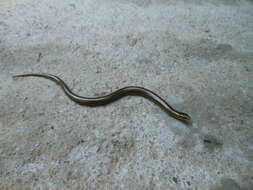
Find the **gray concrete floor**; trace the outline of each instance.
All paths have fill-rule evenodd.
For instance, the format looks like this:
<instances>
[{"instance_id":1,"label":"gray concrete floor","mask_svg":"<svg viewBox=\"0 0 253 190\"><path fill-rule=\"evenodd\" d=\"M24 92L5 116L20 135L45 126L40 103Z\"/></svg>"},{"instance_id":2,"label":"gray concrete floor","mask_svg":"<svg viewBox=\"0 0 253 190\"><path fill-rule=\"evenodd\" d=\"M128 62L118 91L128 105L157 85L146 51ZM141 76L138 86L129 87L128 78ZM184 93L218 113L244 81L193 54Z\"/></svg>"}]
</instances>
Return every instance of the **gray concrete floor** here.
<instances>
[{"instance_id":1,"label":"gray concrete floor","mask_svg":"<svg viewBox=\"0 0 253 190\"><path fill-rule=\"evenodd\" d=\"M175 0L73 0L0 0L0 186L1 190L43 189L58 190L66 189L147 190L160 189L211 190L253 190L253 25L253 1L225 0L191 1ZM170 117L156 105L140 97L127 97L105 107L90 108L78 105L68 99L57 85L45 79L37 78L12 79L11 75L32 72L45 72L61 76L75 93L85 96L95 96L105 94L128 85L143 86L156 92L166 99L174 107L191 115L193 119L192 123L187 125Z\"/></svg>"}]
</instances>

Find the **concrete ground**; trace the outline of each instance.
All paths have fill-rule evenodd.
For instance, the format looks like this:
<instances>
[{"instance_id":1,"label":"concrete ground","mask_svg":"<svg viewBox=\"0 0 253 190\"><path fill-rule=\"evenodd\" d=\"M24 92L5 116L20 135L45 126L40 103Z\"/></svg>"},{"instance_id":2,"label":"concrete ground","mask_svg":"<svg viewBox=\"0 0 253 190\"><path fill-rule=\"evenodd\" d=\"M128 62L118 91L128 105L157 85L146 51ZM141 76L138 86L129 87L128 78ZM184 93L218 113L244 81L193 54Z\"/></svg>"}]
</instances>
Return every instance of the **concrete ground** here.
<instances>
[{"instance_id":1,"label":"concrete ground","mask_svg":"<svg viewBox=\"0 0 253 190\"><path fill-rule=\"evenodd\" d=\"M0 0L0 190L17 190L30 189L43 190L88 189L119 190L154 190L158 189L187 190L253 190L253 4L252 0L188 0L32 0ZM11 75L31 72L56 74L61 77L78 94L85 96L99 96L128 85L143 86L154 91L163 97L176 109L188 113L193 118L192 123L185 124L169 116L155 104L141 97L126 97L107 106L92 108L78 105L68 99L57 85L48 80L40 78L26 78L13 80Z\"/></svg>"}]
</instances>

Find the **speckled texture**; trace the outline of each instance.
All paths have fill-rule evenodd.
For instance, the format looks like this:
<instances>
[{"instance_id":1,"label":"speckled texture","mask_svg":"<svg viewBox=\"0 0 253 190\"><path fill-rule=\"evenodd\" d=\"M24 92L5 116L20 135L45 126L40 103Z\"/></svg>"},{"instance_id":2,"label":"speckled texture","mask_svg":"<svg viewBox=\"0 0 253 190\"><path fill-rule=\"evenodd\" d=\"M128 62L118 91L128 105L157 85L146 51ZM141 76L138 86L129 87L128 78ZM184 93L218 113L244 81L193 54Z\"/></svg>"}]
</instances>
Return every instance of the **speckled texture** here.
<instances>
[{"instance_id":1,"label":"speckled texture","mask_svg":"<svg viewBox=\"0 0 253 190\"><path fill-rule=\"evenodd\" d=\"M253 184L253 24L253 1L225 0L191 1L161 0L43 0L23 0L17 1L0 0L0 190L44 189L59 190L69 189L142 190L170 189L183 190L252 190ZM29 78L14 80L10 76L30 72L45 72L61 76L75 93L86 96L98 96L128 85L138 85L151 89L163 97L174 107L191 115L193 119L192 123L187 125L170 117L161 109L147 100L140 97L127 97L105 107L91 108L75 104L66 97L57 85L45 79Z\"/></svg>"}]
</instances>

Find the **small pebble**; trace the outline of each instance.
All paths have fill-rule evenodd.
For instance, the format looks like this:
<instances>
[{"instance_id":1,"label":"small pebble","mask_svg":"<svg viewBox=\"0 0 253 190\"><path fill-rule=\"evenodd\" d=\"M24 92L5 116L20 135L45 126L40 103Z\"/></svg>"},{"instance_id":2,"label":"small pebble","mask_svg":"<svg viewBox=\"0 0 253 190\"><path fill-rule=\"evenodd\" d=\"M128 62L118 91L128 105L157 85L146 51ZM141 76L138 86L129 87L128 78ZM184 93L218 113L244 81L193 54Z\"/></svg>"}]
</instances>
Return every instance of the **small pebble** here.
<instances>
[{"instance_id":1,"label":"small pebble","mask_svg":"<svg viewBox=\"0 0 253 190\"><path fill-rule=\"evenodd\" d=\"M175 183L178 184L178 179L175 177L172 178Z\"/></svg>"}]
</instances>

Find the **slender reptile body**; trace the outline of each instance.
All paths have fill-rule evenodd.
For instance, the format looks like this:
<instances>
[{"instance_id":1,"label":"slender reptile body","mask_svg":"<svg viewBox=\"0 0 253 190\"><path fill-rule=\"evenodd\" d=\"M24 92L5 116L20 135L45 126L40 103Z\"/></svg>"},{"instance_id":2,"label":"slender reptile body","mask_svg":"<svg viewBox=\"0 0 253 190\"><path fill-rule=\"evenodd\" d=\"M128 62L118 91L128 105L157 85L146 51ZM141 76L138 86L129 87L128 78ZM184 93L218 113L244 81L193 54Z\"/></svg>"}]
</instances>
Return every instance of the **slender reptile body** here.
<instances>
[{"instance_id":1,"label":"slender reptile body","mask_svg":"<svg viewBox=\"0 0 253 190\"><path fill-rule=\"evenodd\" d=\"M149 90L142 87L134 86L128 86L121 89L115 91L110 94L104 96L96 97L83 97L76 94L72 92L63 80L62 80L58 77L54 75L48 74L44 74L30 73L32 74L15 75L14 78L19 77L41 77L49 79L55 82L61 87L64 92L70 99L79 104L89 106L99 106L108 104L117 100L125 96L130 95L141 96L149 99L160 106L162 108L169 114L175 118L179 120L184 120L182 121L191 120L191 118L188 114L177 111L173 108L163 99L159 96L153 92Z\"/></svg>"}]
</instances>

